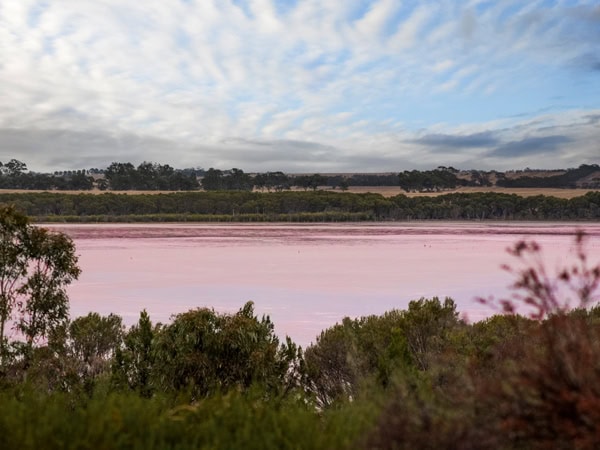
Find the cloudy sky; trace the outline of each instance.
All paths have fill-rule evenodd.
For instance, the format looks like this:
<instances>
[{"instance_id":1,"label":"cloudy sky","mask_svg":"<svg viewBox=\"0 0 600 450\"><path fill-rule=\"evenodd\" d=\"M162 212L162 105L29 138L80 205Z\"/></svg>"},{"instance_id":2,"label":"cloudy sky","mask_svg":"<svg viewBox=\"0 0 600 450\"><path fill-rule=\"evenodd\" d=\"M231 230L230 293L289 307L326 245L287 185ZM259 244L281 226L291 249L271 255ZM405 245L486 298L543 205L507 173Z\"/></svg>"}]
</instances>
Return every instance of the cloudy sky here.
<instances>
[{"instance_id":1,"label":"cloudy sky","mask_svg":"<svg viewBox=\"0 0 600 450\"><path fill-rule=\"evenodd\" d=\"M0 162L17 157L35 171L104 167L114 161L139 163L145 160L170 164L175 167L238 167L248 171L282 170L292 172L395 171L451 165L458 168L553 168L600 162L600 2L596 0L439 0L0 0Z\"/></svg>"}]
</instances>

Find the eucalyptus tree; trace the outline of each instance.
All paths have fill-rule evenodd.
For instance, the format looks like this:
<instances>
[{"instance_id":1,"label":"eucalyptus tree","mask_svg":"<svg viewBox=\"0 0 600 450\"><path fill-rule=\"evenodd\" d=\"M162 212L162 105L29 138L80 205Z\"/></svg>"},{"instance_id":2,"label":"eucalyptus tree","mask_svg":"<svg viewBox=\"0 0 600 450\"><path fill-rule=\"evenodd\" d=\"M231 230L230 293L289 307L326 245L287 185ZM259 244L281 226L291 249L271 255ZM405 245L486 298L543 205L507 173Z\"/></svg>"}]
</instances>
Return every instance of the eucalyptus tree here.
<instances>
[{"instance_id":1,"label":"eucalyptus tree","mask_svg":"<svg viewBox=\"0 0 600 450\"><path fill-rule=\"evenodd\" d=\"M30 348L36 340L47 336L48 332L57 326L67 321L69 316L69 302L66 288L73 280L78 278L80 271L75 253L75 247L71 239L64 234L51 232L46 229L30 226L27 235L27 247L26 257L28 261L28 270L18 291L20 298L17 304L19 315L17 326L18 330L26 337L27 344Z\"/></svg>"},{"instance_id":2,"label":"eucalyptus tree","mask_svg":"<svg viewBox=\"0 0 600 450\"><path fill-rule=\"evenodd\" d=\"M71 239L62 233L56 233L31 225L28 218L19 212L12 206L0 206L0 366L4 366L7 346L6 328L11 320L16 320L15 326L24 336L29 350L38 339L48 336L50 331L68 320L69 307L66 286L79 277L80 271L74 245Z\"/></svg>"},{"instance_id":3,"label":"eucalyptus tree","mask_svg":"<svg viewBox=\"0 0 600 450\"><path fill-rule=\"evenodd\" d=\"M107 316L102 316L94 311L85 316L79 317L72 321L68 328L68 347L75 364L78 378L86 388L91 389L96 379L101 376L109 373L112 359L122 344L124 331L121 317L112 313Z\"/></svg>"},{"instance_id":4,"label":"eucalyptus tree","mask_svg":"<svg viewBox=\"0 0 600 450\"><path fill-rule=\"evenodd\" d=\"M144 397L150 397L153 391L153 387L151 383L151 376L154 365L153 342L161 325L153 326L149 316L146 310L142 310L137 324L133 326L124 334L122 347L116 347L114 357L112 364L111 384L117 388L127 388L137 392Z\"/></svg>"}]
</instances>

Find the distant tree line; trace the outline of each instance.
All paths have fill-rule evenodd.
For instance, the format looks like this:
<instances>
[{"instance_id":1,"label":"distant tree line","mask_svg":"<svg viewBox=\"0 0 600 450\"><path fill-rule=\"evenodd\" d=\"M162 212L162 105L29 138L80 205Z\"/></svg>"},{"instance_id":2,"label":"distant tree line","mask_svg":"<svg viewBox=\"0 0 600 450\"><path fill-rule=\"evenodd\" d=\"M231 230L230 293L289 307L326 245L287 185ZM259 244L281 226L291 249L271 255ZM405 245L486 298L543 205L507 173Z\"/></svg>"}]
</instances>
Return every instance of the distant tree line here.
<instances>
[{"instance_id":1,"label":"distant tree line","mask_svg":"<svg viewBox=\"0 0 600 450\"><path fill-rule=\"evenodd\" d=\"M120 163L114 162L104 170L105 180L107 184L99 184L99 189L126 190L171 190L176 191L197 190L199 186L195 173L185 173L181 171L176 171L172 166L148 162L141 163L136 169L132 163Z\"/></svg>"},{"instance_id":2,"label":"distant tree line","mask_svg":"<svg viewBox=\"0 0 600 450\"><path fill-rule=\"evenodd\" d=\"M408 192L413 191L438 191L448 189L455 189L457 186L466 184L465 180L459 180L453 172L445 170L421 171L414 170L412 171L404 171L398 175L399 181L399 186L404 190Z\"/></svg>"},{"instance_id":3,"label":"distant tree line","mask_svg":"<svg viewBox=\"0 0 600 450\"><path fill-rule=\"evenodd\" d=\"M387 198L373 193L360 194L326 191L295 191L263 193L258 192L220 191L159 194L139 194L133 195L106 193L102 194L21 193L0 194L0 203L13 204L27 214L39 220L83 221L314 221L459 220L600 220L600 191L589 192L582 196L568 199L540 195L528 197L499 193L460 193L446 194L433 197L409 197L402 195Z\"/></svg>"},{"instance_id":4,"label":"distant tree line","mask_svg":"<svg viewBox=\"0 0 600 450\"><path fill-rule=\"evenodd\" d=\"M356 174L327 176L325 184L332 187L340 187L342 188L350 186L399 186L398 173L389 173L387 174Z\"/></svg>"},{"instance_id":5,"label":"distant tree line","mask_svg":"<svg viewBox=\"0 0 600 450\"><path fill-rule=\"evenodd\" d=\"M0 162L0 189L53 190L91 190L95 188L102 190L197 190L200 186L196 176L205 172L199 169L187 169L177 170L167 165L145 162L136 167L130 163L120 163L114 162L105 169L94 168L87 170L83 169L63 171L56 171L52 174L29 172L26 163L13 159L6 163Z\"/></svg>"},{"instance_id":6,"label":"distant tree line","mask_svg":"<svg viewBox=\"0 0 600 450\"><path fill-rule=\"evenodd\" d=\"M473 170L462 172L452 167L439 166L436 170L414 170L397 173L332 175L312 174L286 174L280 171L249 174L238 168L223 170L212 168L206 170L198 168L176 169L167 164L144 162L135 167L132 163L113 162L105 169L100 169L57 171L52 174L47 174L28 172L26 163L13 159L4 164L0 162L0 189L73 190L90 190L94 188L102 190L145 190L186 191L202 189L206 191L281 191L293 189L314 190L326 187L344 191L353 186L397 186L408 192L439 192L463 186L491 186L495 183L501 187L573 188L577 187L600 188L600 167L596 165L583 165L576 169L569 169L560 175L540 176L528 175L532 170L521 171L518 177L509 177L504 172Z\"/></svg>"},{"instance_id":7,"label":"distant tree line","mask_svg":"<svg viewBox=\"0 0 600 450\"><path fill-rule=\"evenodd\" d=\"M207 191L221 191L226 190L249 191L253 191L254 183L252 178L241 170L236 168L226 171L210 168L204 175L202 182L202 188Z\"/></svg>"},{"instance_id":8,"label":"distant tree line","mask_svg":"<svg viewBox=\"0 0 600 450\"><path fill-rule=\"evenodd\" d=\"M12 159L6 163L0 162L0 189L24 189L47 190L89 190L93 188L93 178L86 174L86 170L78 170L60 174L49 174L29 172L25 163L15 159Z\"/></svg>"},{"instance_id":9,"label":"distant tree line","mask_svg":"<svg viewBox=\"0 0 600 450\"><path fill-rule=\"evenodd\" d=\"M575 188L579 187L592 188L600 188L600 176L596 179L582 182L581 180L590 175L600 171L600 167L596 163L591 165L582 165L577 168L567 170L564 174L549 176L521 176L513 178L508 178L502 173L496 181L496 185L503 187L524 188Z\"/></svg>"}]
</instances>

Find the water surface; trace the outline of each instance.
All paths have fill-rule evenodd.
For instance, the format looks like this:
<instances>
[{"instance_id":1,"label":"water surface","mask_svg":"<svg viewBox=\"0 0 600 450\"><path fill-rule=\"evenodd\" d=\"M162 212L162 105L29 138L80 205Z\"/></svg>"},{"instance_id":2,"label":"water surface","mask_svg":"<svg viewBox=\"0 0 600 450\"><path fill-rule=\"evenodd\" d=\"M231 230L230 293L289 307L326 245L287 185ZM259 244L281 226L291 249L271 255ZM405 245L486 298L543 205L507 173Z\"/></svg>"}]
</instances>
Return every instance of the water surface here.
<instances>
[{"instance_id":1,"label":"water surface","mask_svg":"<svg viewBox=\"0 0 600 450\"><path fill-rule=\"evenodd\" d=\"M154 321L167 322L171 315L198 307L212 307L221 312L235 312L248 300L254 301L257 314L270 314L280 336L289 335L303 346L313 341L320 331L348 316L353 317L381 313L394 308L406 308L410 300L422 297L452 297L469 320L478 320L491 314L491 310L473 301L476 296L507 295L511 277L500 269L500 264L512 262L505 249L521 239L534 239L542 245L547 265L552 269L569 254L575 230L583 228L589 233L588 248L593 257L600 255L600 225L555 223L427 223L360 224L324 225L252 224L68 225L50 226L70 234L76 244L83 275L69 289L72 317L96 311L102 314L113 312L122 316L127 324L136 323L140 311L145 308Z\"/></svg>"}]
</instances>

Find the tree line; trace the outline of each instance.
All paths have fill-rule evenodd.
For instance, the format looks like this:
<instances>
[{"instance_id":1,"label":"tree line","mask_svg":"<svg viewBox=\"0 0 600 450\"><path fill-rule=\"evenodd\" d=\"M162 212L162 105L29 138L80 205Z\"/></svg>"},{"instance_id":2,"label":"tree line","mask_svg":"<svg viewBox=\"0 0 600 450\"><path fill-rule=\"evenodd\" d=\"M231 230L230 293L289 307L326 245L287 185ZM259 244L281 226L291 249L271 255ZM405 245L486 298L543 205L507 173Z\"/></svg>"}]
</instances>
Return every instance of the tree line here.
<instances>
[{"instance_id":1,"label":"tree line","mask_svg":"<svg viewBox=\"0 0 600 450\"><path fill-rule=\"evenodd\" d=\"M288 338L280 341L268 316L257 317L250 301L234 313L221 313L202 307L173 316L169 324L153 323L146 312L141 310L138 322L127 329L119 316L93 313L73 319L68 316L68 301L55 315L47 305L65 302L50 294L43 307L35 291L16 289L16 297L2 296L4 311L19 313L20 303L32 304L31 312L51 321L30 340L4 334L0 366L0 447L7 449L124 448L167 449L194 448L334 448L405 449L422 448L502 449L539 448L597 448L600 443L600 313L597 290L600 284L600 266L588 263L584 234L575 236L575 258L553 273L545 267L539 245L531 241L518 241L510 250L515 262L506 269L514 276L514 295L509 299L481 299L497 314L475 324L462 319L452 299L423 298L410 301L407 308L359 318L347 318L322 332L304 351ZM66 265L56 265L55 288L63 288L78 276L76 257L68 237L32 227L26 217L9 207L0 209L2 281L13 280L15 286L25 286L34 275L40 255L53 256L53 247L31 253L27 237L38 232L58 240L66 256ZM60 278L67 266L72 272L68 278ZM526 305L528 316L515 312ZM22 261L34 262L24 271ZM6 299L19 297L8 305Z\"/></svg>"},{"instance_id":2,"label":"tree line","mask_svg":"<svg viewBox=\"0 0 600 450\"><path fill-rule=\"evenodd\" d=\"M141 163L137 168L132 163L120 163L114 162L105 169L104 174L105 178L98 181L98 185L100 189L105 190L109 188L113 190L165 190L182 191L195 190L200 187L195 173L185 173L181 171L177 171L167 164L160 164L148 162Z\"/></svg>"},{"instance_id":3,"label":"tree line","mask_svg":"<svg viewBox=\"0 0 600 450\"><path fill-rule=\"evenodd\" d=\"M203 172L192 169L177 170L166 164L143 162L136 167L130 163L120 163L114 162L105 169L99 169L93 168L89 170L82 169L69 171L55 172L53 174L29 172L26 164L16 159L12 159L6 163L0 162L0 189L62 190L91 190L95 188L102 190L170 190L177 191L196 190L201 188L196 175Z\"/></svg>"},{"instance_id":4,"label":"tree line","mask_svg":"<svg viewBox=\"0 0 600 450\"><path fill-rule=\"evenodd\" d=\"M460 171L452 167L441 166L433 170L414 170L395 173L330 175L312 174L286 174L280 171L249 174L238 168L223 170L212 168L206 170L198 168L175 169L169 165L144 161L136 167L131 163L112 162L106 169L97 169L65 171L48 174L28 172L26 163L13 159L6 163L0 162L0 189L71 190L90 190L94 188L102 190L147 190L186 191L202 189L206 191L234 190L239 191L281 191L293 189L315 190L326 187L344 191L353 186L397 186L408 192L438 192L464 186L490 186L542 188L572 188L583 187L592 189L600 187L600 167L595 164L571 168L558 175L531 176L529 170L509 178L505 172L478 170Z\"/></svg>"},{"instance_id":5,"label":"tree line","mask_svg":"<svg viewBox=\"0 0 600 450\"><path fill-rule=\"evenodd\" d=\"M531 188L574 188L581 187L594 189L600 187L600 177L589 179L585 178L600 171L600 167L596 164L587 165L583 164L577 168L569 169L564 173L559 175L541 176L536 177L525 175L513 178L508 178L503 174L501 174L495 184L502 187Z\"/></svg>"},{"instance_id":6,"label":"tree line","mask_svg":"<svg viewBox=\"0 0 600 450\"><path fill-rule=\"evenodd\" d=\"M12 159L6 163L0 162L0 189L21 189L44 190L91 190L93 187L93 178L87 175L85 170L81 169L60 175L56 174L51 174L28 172L27 165L19 160Z\"/></svg>"},{"instance_id":7,"label":"tree line","mask_svg":"<svg viewBox=\"0 0 600 450\"><path fill-rule=\"evenodd\" d=\"M140 194L132 195L108 193L96 195L91 194L27 193L0 194L0 203L12 204L28 215L40 221L211 221L374 221L401 220L598 220L600 216L600 191L589 192L579 197L565 199L542 195L523 197L514 194L492 193L460 193L446 194L433 197L408 197L404 195L389 197L371 193L360 194L326 191L257 192L227 191L156 194Z\"/></svg>"}]
</instances>

